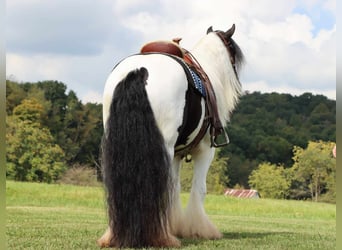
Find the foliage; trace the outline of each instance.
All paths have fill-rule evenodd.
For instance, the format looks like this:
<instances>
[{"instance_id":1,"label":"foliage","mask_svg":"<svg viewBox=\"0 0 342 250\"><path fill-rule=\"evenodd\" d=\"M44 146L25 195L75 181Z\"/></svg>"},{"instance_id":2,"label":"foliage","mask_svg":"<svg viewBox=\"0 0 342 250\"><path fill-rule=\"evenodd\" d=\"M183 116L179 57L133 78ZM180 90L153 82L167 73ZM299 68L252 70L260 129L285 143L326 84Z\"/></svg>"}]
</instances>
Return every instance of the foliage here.
<instances>
[{"instance_id":1,"label":"foliage","mask_svg":"<svg viewBox=\"0 0 342 250\"><path fill-rule=\"evenodd\" d=\"M258 165L257 169L252 171L251 175L249 177L249 183L252 188L258 190L262 198L270 198L281 199L286 198L288 193L291 182L287 177L285 170L282 166L278 166L267 163L263 163Z\"/></svg>"},{"instance_id":2,"label":"foliage","mask_svg":"<svg viewBox=\"0 0 342 250\"><path fill-rule=\"evenodd\" d=\"M24 99L21 103L21 104L15 107L13 111L15 117L23 121L27 120L31 123L41 123L41 119L44 112L43 106L35 99Z\"/></svg>"},{"instance_id":3,"label":"foliage","mask_svg":"<svg viewBox=\"0 0 342 250\"><path fill-rule=\"evenodd\" d=\"M225 173L227 166L227 158L223 157L220 157L220 149L216 149L215 156L208 171L206 182L207 188L207 192L213 194L222 194L229 181L228 177ZM193 174L194 162L186 162L184 159L180 173L181 181L181 188L183 192L190 192L191 188Z\"/></svg>"},{"instance_id":4,"label":"foliage","mask_svg":"<svg viewBox=\"0 0 342 250\"><path fill-rule=\"evenodd\" d=\"M312 194L320 194L320 200L334 201L336 195L335 186L335 170L328 170L328 177L320 178L320 187L313 182L305 181L293 172L288 171L296 161L294 147L305 149L310 141L336 141L336 101L328 99L324 96L307 93L297 96L276 93L264 94L254 92L243 95L227 126L230 142L228 146L220 149L216 155L208 174L207 182L208 192L219 193L228 185L231 187L238 186L249 188L249 176L261 164L266 162L275 166L282 166L288 178L292 178L291 187L287 197L295 199L311 198ZM88 166L96 169L100 180L100 172L99 149L103 132L102 115L102 105L94 103L83 104L73 90L67 91L67 87L64 83L56 81L50 81L18 83L14 81L6 80L6 101L7 123L6 142L8 146L7 155L7 177L14 179L26 179L40 181L53 181L59 178L65 169L77 165ZM192 163L183 165L181 176L183 190L190 190L192 179ZM35 174L34 170L29 170L33 163L36 168L43 168ZM41 176L49 172L53 176L49 179ZM51 166L56 166L56 172L52 173ZM32 154L23 154L23 149ZM20 176L14 173L22 173ZM24 174L23 169L28 172ZM314 186L318 188L317 193ZM44 162L49 162L47 166Z\"/></svg>"},{"instance_id":5,"label":"foliage","mask_svg":"<svg viewBox=\"0 0 342 250\"><path fill-rule=\"evenodd\" d=\"M48 129L42 127L37 123L33 123L29 120L22 120L18 117L7 118L6 142L8 142L6 147L7 151L6 156L7 178L20 181L27 181L52 182L56 180L66 167L64 160L64 152L59 146L55 144L53 138Z\"/></svg>"},{"instance_id":6,"label":"foliage","mask_svg":"<svg viewBox=\"0 0 342 250\"><path fill-rule=\"evenodd\" d=\"M227 162L228 158L223 156L220 156L220 149L216 149L214 158L209 169L207 177L207 191L208 193L217 194L222 194L227 186L229 182L229 178L225 173L225 172L227 168Z\"/></svg>"},{"instance_id":7,"label":"foliage","mask_svg":"<svg viewBox=\"0 0 342 250\"><path fill-rule=\"evenodd\" d=\"M55 144L64 152L63 160L67 165L72 166L76 164L88 165L99 170L99 148L103 130L102 121L102 105L89 103L83 104L72 90L66 93L66 84L55 81L48 81L33 83L18 83L8 80L6 83L6 102L7 120L18 119L22 121L27 121L26 126L30 120L31 124L39 124L39 129L44 128L42 131L49 134L51 143ZM12 137L8 137L7 145L12 145ZM21 166L12 165L12 168L20 168ZM44 139L41 143L45 143Z\"/></svg>"},{"instance_id":8,"label":"foliage","mask_svg":"<svg viewBox=\"0 0 342 250\"><path fill-rule=\"evenodd\" d=\"M26 98L27 94L23 88L15 82L8 80L6 82L6 111L7 115L11 115L15 107L20 104L23 99Z\"/></svg>"},{"instance_id":9,"label":"foliage","mask_svg":"<svg viewBox=\"0 0 342 250\"><path fill-rule=\"evenodd\" d=\"M183 160L180 172L181 186L182 193L183 192L190 192L192 183L193 173L193 168L194 164L193 161L187 162L184 160Z\"/></svg>"},{"instance_id":10,"label":"foliage","mask_svg":"<svg viewBox=\"0 0 342 250\"><path fill-rule=\"evenodd\" d=\"M336 175L336 159L332 155L332 150L335 143L329 142L317 141L319 142L310 141L306 149L299 147L294 147L294 164L292 168L293 174L293 179L302 184L299 189L306 190L310 193L312 200L318 201L322 193L327 193L334 199L336 196L336 185L335 181Z\"/></svg>"},{"instance_id":11,"label":"foliage","mask_svg":"<svg viewBox=\"0 0 342 250\"><path fill-rule=\"evenodd\" d=\"M241 99L236 109L233 113L230 122L227 126L228 133L230 138L230 144L223 149L223 154L229 158L228 163L227 174L229 177L231 186L238 184L242 186L248 187L248 177L253 170L262 162L268 162L272 164L282 165L286 168L293 166L293 147L297 146L305 148L310 140L336 141L336 101L327 99L325 96L306 93L299 96L293 96L289 94L280 94L276 93L262 94L258 92L253 93L246 93Z\"/></svg>"}]
</instances>

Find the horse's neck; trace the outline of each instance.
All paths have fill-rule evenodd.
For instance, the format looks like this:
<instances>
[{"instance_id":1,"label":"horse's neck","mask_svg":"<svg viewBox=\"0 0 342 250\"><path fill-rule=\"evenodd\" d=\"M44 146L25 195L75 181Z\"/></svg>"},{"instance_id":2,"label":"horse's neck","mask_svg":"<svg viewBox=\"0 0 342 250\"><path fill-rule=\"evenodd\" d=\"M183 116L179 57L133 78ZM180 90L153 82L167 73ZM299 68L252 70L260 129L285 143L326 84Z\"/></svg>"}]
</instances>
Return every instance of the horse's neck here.
<instances>
[{"instance_id":1,"label":"horse's neck","mask_svg":"<svg viewBox=\"0 0 342 250\"><path fill-rule=\"evenodd\" d=\"M216 66L221 62L224 61L224 57L226 57L226 55L222 53L225 52L226 54L226 50L219 38L214 34L210 33L210 34L200 40L196 45L191 51L191 52L201 64L203 68L205 64L205 66L210 68L211 65L212 70L219 71L221 71L221 67Z\"/></svg>"},{"instance_id":2,"label":"horse's neck","mask_svg":"<svg viewBox=\"0 0 342 250\"><path fill-rule=\"evenodd\" d=\"M197 44L191 52L198 61L208 76L213 86L216 96L220 120L224 125L229 118L229 115L233 110L241 93L241 87L236 76L225 47L219 37L213 33L210 33Z\"/></svg>"}]
</instances>

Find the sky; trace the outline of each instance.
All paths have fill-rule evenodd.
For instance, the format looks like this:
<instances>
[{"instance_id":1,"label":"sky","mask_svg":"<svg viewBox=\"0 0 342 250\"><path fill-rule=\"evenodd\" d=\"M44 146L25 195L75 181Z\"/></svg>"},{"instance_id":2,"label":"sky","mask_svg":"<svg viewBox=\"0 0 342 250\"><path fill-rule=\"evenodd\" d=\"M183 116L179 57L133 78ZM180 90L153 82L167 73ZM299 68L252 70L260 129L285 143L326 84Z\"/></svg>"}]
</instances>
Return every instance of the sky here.
<instances>
[{"instance_id":1,"label":"sky","mask_svg":"<svg viewBox=\"0 0 342 250\"><path fill-rule=\"evenodd\" d=\"M233 37L244 53L246 61L241 73L240 80L245 91L267 93L274 92L298 95L307 92L324 95L336 101L336 0L242 0L238 1L227 0L104 0L11 0L6 2L6 78L20 82L32 82L48 80L55 80L65 83L69 90L73 90L83 102L102 102L102 95L105 81L113 67L123 58L139 51L143 44L155 40L170 40L175 37L182 37L181 45L190 51L205 34L209 26L213 26L214 30L227 30L235 23L236 29Z\"/></svg>"}]
</instances>

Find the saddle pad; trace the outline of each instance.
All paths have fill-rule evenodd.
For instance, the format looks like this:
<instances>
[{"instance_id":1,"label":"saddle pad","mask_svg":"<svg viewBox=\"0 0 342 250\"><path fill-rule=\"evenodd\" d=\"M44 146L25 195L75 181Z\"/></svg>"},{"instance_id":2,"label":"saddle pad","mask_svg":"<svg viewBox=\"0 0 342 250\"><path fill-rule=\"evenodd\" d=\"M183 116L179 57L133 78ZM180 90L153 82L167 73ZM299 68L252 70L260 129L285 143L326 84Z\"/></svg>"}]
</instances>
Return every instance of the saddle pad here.
<instances>
[{"instance_id":1,"label":"saddle pad","mask_svg":"<svg viewBox=\"0 0 342 250\"><path fill-rule=\"evenodd\" d=\"M201 96L205 98L207 94L206 91L203 81L196 71L192 69L191 68L185 60L179 56L168 53L158 52L148 52L145 50L140 54L163 54L172 58L178 62L183 68L185 72L189 83Z\"/></svg>"},{"instance_id":2,"label":"saddle pad","mask_svg":"<svg viewBox=\"0 0 342 250\"><path fill-rule=\"evenodd\" d=\"M206 92L205 88L201 79L196 72L191 69L187 64L185 64L190 73L191 76L193 81L192 82L195 89L204 97L206 97Z\"/></svg>"}]
</instances>

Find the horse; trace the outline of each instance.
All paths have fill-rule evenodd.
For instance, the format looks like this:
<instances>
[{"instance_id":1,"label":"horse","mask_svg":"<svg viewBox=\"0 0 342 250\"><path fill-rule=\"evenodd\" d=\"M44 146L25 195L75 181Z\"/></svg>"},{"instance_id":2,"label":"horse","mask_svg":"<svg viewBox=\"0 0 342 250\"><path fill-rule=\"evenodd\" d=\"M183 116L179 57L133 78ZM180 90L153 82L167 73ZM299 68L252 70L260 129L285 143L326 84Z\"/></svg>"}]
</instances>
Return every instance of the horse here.
<instances>
[{"instance_id":1,"label":"horse","mask_svg":"<svg viewBox=\"0 0 342 250\"><path fill-rule=\"evenodd\" d=\"M104 132L101 144L102 156L103 180L107 204L108 228L97 242L100 247L136 248L153 247L181 247L180 238L220 239L222 235L206 214L204 207L206 192L206 176L214 155L216 145L215 137L212 133L213 124L208 117L208 100L204 96L211 93L200 93L190 84L183 58L162 52L153 52L149 53L139 53L126 57L116 65L106 80L103 97L103 112ZM240 48L232 38L235 28L235 24L225 32L209 28L205 36L189 51L182 48L181 52L190 56L203 71L212 88L216 104L217 118L221 124L226 124L242 93L242 88L239 78L239 74L244 57ZM187 207L183 210L180 198L180 170L182 162L190 154L194 164L192 185Z\"/></svg>"}]
</instances>

